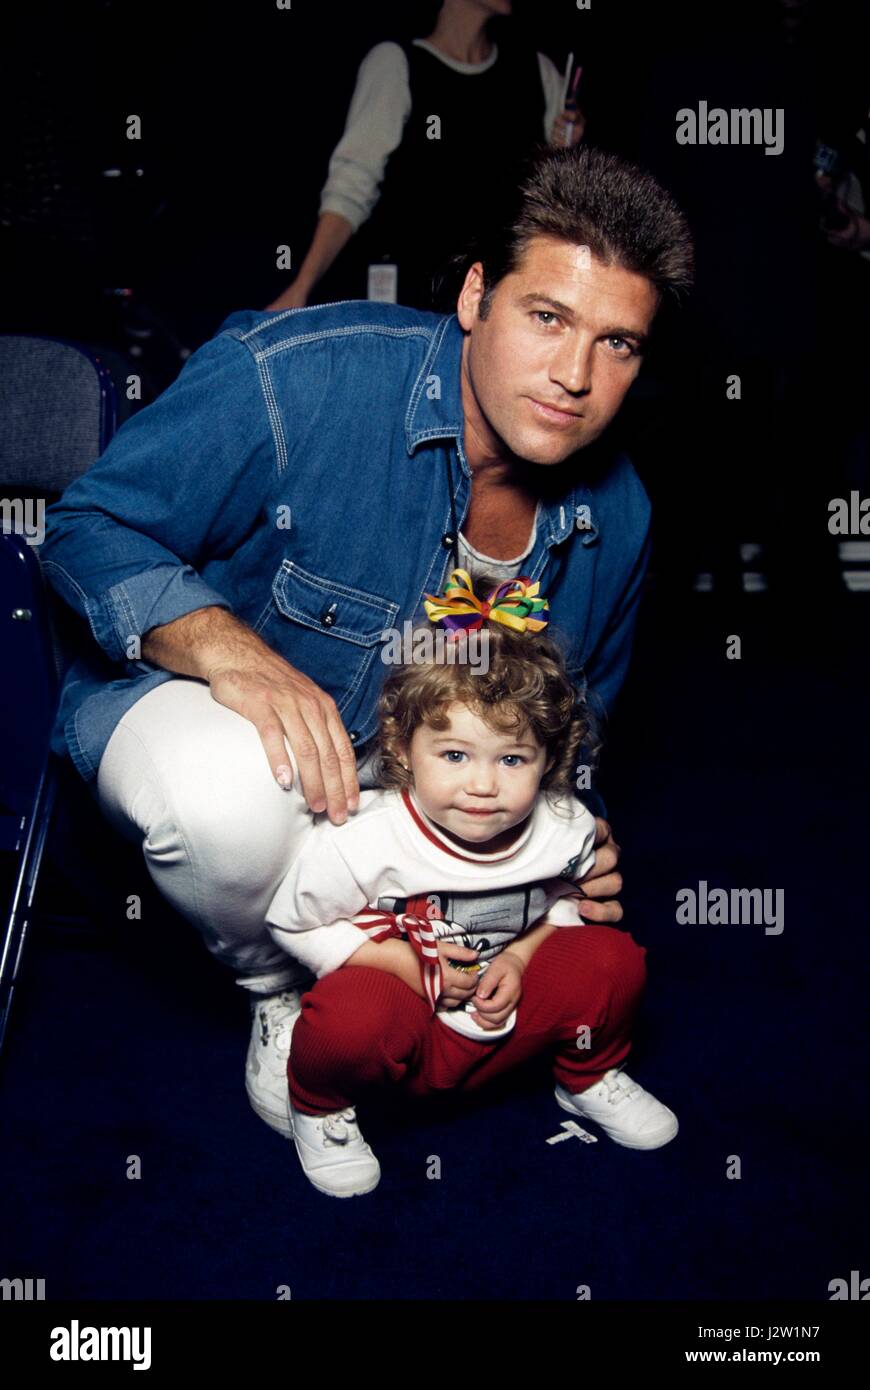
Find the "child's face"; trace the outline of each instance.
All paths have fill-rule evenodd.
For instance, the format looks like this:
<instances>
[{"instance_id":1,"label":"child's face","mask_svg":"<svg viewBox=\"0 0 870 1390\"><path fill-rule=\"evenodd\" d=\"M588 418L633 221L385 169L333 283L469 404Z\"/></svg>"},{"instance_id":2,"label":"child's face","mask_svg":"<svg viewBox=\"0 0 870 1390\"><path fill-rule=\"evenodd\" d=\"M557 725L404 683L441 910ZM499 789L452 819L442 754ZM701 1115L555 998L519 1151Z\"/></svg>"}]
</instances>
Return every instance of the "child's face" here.
<instances>
[{"instance_id":1,"label":"child's face","mask_svg":"<svg viewBox=\"0 0 870 1390\"><path fill-rule=\"evenodd\" d=\"M509 844L510 840L506 833L526 819L534 804L542 776L553 763L530 730L505 735L492 730L466 706L457 702L448 707L449 728L440 732L423 723L414 732L404 761L413 774L415 795L425 813L453 837L479 846L497 838Z\"/></svg>"}]
</instances>

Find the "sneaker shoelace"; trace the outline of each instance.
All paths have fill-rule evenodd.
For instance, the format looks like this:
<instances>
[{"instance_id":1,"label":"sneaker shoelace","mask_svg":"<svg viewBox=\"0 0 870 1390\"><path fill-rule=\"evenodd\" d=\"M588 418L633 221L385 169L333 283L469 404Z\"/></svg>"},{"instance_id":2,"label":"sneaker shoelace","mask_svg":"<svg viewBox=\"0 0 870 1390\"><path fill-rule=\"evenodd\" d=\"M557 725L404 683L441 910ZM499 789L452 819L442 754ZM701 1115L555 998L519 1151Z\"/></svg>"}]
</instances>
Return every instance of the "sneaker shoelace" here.
<instances>
[{"instance_id":1,"label":"sneaker shoelace","mask_svg":"<svg viewBox=\"0 0 870 1390\"><path fill-rule=\"evenodd\" d=\"M642 1089L639 1084L629 1079L622 1071L616 1071L605 1075L602 1079L602 1084L606 1085L608 1091L607 1103L615 1106L639 1093Z\"/></svg>"},{"instance_id":2,"label":"sneaker shoelace","mask_svg":"<svg viewBox=\"0 0 870 1390\"><path fill-rule=\"evenodd\" d=\"M268 1044L270 1035L274 1035L275 1042L280 1043L289 1039L289 1025L299 1010L295 995L283 991L280 995L259 1006L259 1013L261 1041L264 1046ZM286 1040L282 1035L287 1034Z\"/></svg>"},{"instance_id":3,"label":"sneaker shoelace","mask_svg":"<svg viewBox=\"0 0 870 1390\"><path fill-rule=\"evenodd\" d=\"M359 1136L356 1124L355 1108L349 1107L341 1111L324 1117L323 1124L323 1134L326 1141L343 1144Z\"/></svg>"}]
</instances>

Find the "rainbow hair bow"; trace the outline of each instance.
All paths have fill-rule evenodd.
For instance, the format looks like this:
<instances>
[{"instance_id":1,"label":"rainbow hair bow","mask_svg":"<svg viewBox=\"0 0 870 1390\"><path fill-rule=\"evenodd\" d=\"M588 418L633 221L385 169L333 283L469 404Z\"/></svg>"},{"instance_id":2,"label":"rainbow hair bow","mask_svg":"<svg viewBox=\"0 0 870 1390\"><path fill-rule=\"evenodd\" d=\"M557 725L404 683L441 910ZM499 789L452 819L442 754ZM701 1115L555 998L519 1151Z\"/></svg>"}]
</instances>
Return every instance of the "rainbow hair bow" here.
<instances>
[{"instance_id":1,"label":"rainbow hair bow","mask_svg":"<svg viewBox=\"0 0 870 1390\"><path fill-rule=\"evenodd\" d=\"M427 594L424 599L424 607L431 622L442 622L454 638L461 632L481 628L487 619L498 622L518 632L539 632L548 624L548 618L542 615L549 607L548 600L539 594L540 584L524 576L506 580L493 589L484 602L475 595L468 571L457 568L452 571L443 596L438 597Z\"/></svg>"}]
</instances>

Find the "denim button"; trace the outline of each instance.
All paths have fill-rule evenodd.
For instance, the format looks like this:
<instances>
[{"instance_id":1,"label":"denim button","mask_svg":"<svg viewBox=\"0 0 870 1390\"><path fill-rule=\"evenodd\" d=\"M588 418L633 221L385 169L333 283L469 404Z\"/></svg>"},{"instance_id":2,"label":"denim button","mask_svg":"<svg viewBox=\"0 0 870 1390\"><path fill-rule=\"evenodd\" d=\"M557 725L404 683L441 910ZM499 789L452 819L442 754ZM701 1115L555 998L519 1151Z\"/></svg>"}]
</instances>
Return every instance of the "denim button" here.
<instances>
[{"instance_id":1,"label":"denim button","mask_svg":"<svg viewBox=\"0 0 870 1390\"><path fill-rule=\"evenodd\" d=\"M334 610L336 606L334 603L329 609L324 610L321 614L321 623L328 626L334 625L336 621L336 616Z\"/></svg>"},{"instance_id":2,"label":"denim button","mask_svg":"<svg viewBox=\"0 0 870 1390\"><path fill-rule=\"evenodd\" d=\"M446 549L450 549L456 543L456 536L449 532L442 535L442 544Z\"/></svg>"},{"instance_id":3,"label":"denim button","mask_svg":"<svg viewBox=\"0 0 870 1390\"><path fill-rule=\"evenodd\" d=\"M356 743L359 737L359 732L355 730L351 730L348 735L351 743Z\"/></svg>"}]
</instances>

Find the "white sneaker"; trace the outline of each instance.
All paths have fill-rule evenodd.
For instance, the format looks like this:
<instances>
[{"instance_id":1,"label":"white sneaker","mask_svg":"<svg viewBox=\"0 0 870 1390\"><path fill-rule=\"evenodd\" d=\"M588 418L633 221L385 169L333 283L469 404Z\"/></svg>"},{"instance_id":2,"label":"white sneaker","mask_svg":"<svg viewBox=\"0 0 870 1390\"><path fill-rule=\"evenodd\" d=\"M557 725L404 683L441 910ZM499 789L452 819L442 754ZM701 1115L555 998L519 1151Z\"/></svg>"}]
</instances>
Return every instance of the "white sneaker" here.
<instances>
[{"instance_id":1,"label":"white sneaker","mask_svg":"<svg viewBox=\"0 0 870 1390\"><path fill-rule=\"evenodd\" d=\"M292 1029L301 1012L300 994L293 990L285 990L277 994L253 997L253 1024L246 1064L246 1089L250 1103L255 1112L266 1124L289 1138L293 1135L289 1106L287 1067Z\"/></svg>"},{"instance_id":2,"label":"white sneaker","mask_svg":"<svg viewBox=\"0 0 870 1390\"><path fill-rule=\"evenodd\" d=\"M679 1127L676 1115L618 1067L609 1070L599 1083L578 1094L572 1094L559 1084L555 1089L556 1101L562 1109L597 1123L617 1143L633 1149L653 1149L664 1145L676 1136Z\"/></svg>"},{"instance_id":3,"label":"white sneaker","mask_svg":"<svg viewBox=\"0 0 870 1390\"><path fill-rule=\"evenodd\" d=\"M294 1141L304 1172L316 1189L326 1194L341 1198L365 1194L377 1187L380 1177L380 1166L370 1147L362 1138L356 1119L355 1107L351 1107L323 1116L310 1115L299 1111L290 1102L289 1107L294 1130Z\"/></svg>"}]
</instances>

